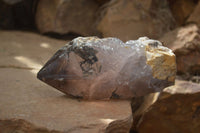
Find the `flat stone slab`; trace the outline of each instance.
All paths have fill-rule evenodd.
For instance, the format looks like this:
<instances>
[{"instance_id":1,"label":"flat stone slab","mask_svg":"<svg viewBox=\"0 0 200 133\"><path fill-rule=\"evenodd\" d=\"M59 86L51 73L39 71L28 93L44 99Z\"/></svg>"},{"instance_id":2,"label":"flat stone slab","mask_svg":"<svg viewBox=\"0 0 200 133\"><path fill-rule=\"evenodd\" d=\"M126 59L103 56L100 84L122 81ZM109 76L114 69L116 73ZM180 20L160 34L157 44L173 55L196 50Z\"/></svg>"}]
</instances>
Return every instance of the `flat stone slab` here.
<instances>
[{"instance_id":1,"label":"flat stone slab","mask_svg":"<svg viewBox=\"0 0 200 133\"><path fill-rule=\"evenodd\" d=\"M70 133L80 132L83 133L94 133L99 131L103 127L104 127L113 120L126 118L126 117L130 116L131 112L129 101L119 101L115 100L107 101L84 101L71 98L43 83L36 79L36 74L44 63L50 58L53 53L64 44L67 42L65 41L60 41L37 35L32 33L20 32L12 31L14 32L0 31L0 85L1 83L0 92L0 119L9 119L14 118L23 119L28 121L36 125L36 126L45 127L51 130L70 131Z\"/></svg>"}]
</instances>

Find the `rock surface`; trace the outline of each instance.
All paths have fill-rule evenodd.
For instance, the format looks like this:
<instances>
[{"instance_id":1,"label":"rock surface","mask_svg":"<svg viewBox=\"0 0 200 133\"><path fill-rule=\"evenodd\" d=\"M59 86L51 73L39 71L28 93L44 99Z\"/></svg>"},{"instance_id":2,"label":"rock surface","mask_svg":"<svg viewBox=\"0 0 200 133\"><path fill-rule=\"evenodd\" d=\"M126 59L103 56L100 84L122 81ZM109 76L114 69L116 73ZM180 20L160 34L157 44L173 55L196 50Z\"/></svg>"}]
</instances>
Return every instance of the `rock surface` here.
<instances>
[{"instance_id":1,"label":"rock surface","mask_svg":"<svg viewBox=\"0 0 200 133\"><path fill-rule=\"evenodd\" d=\"M36 13L36 24L40 32L43 33L54 32L62 34L68 33L70 32L78 34L85 36L90 35L97 35L97 32L95 26L95 14L99 6L94 0L50 0L52 1L46 0L39 0Z\"/></svg>"},{"instance_id":2,"label":"rock surface","mask_svg":"<svg viewBox=\"0 0 200 133\"><path fill-rule=\"evenodd\" d=\"M200 25L200 18L199 14L200 10L200 3L199 1L197 5L194 9L194 10L188 19L187 22L193 22L197 24L199 27Z\"/></svg>"},{"instance_id":3,"label":"rock surface","mask_svg":"<svg viewBox=\"0 0 200 133\"><path fill-rule=\"evenodd\" d=\"M195 8L198 2L198 0L168 0L171 11L175 19L178 24L178 25L182 25L185 24L186 21Z\"/></svg>"},{"instance_id":4,"label":"rock surface","mask_svg":"<svg viewBox=\"0 0 200 133\"><path fill-rule=\"evenodd\" d=\"M146 96L133 99L132 98L131 104L132 112L132 116L130 116L124 119L118 120L116 120L110 123L104 130L105 133L133 133L137 132L138 127L140 124L142 120L143 115L148 111L151 106L151 105L155 103L159 95L158 91L157 93L153 93L146 95Z\"/></svg>"},{"instance_id":5,"label":"rock surface","mask_svg":"<svg viewBox=\"0 0 200 133\"><path fill-rule=\"evenodd\" d=\"M95 0L101 5L102 5L112 0Z\"/></svg>"},{"instance_id":6,"label":"rock surface","mask_svg":"<svg viewBox=\"0 0 200 133\"><path fill-rule=\"evenodd\" d=\"M112 121L116 119L122 119L131 115L130 102L128 101L119 101L115 100L109 101L91 101L89 102L70 98L56 90L42 83L36 78L36 74L41 67L45 62L55 51L57 49L62 46L67 41L60 41L35 34L26 32L13 32L0 31L0 86L0 119L3 120L15 118L25 120L33 124L37 127L42 127L47 128L50 130L57 130L62 132L79 133L95 133L97 132Z\"/></svg>"},{"instance_id":7,"label":"rock surface","mask_svg":"<svg viewBox=\"0 0 200 133\"><path fill-rule=\"evenodd\" d=\"M152 94L147 97L146 103L143 103L144 114L140 120L139 124L134 126L136 126L134 132L130 132L131 133L145 133L149 132L154 133L180 133L178 132L185 133L198 133L200 129L200 84L192 83L187 81L177 80L174 86L167 87L161 94L159 98L158 97L158 92L156 95ZM111 122L105 129L104 131L107 133L129 133L131 124L134 124L134 122L132 123L132 117L127 117L127 118ZM149 109L149 102L151 106ZM154 103L153 105L151 104Z\"/></svg>"},{"instance_id":8,"label":"rock surface","mask_svg":"<svg viewBox=\"0 0 200 133\"><path fill-rule=\"evenodd\" d=\"M98 24L98 29L103 35L103 37L109 37L111 36L116 37L124 41L126 41L132 39L136 39L142 36L148 36L148 37L156 39L162 35L166 32L174 28L175 27L175 23L174 18L173 18L169 9L168 4L166 0L158 1L160 0L113 0L108 3L109 4L104 5L104 10L102 10Z\"/></svg>"},{"instance_id":9,"label":"rock surface","mask_svg":"<svg viewBox=\"0 0 200 133\"><path fill-rule=\"evenodd\" d=\"M0 132L3 133L62 133L58 131L49 131L48 129L40 127L38 127L29 122L26 121L22 119L11 119L7 120L0 120Z\"/></svg>"},{"instance_id":10,"label":"rock surface","mask_svg":"<svg viewBox=\"0 0 200 133\"><path fill-rule=\"evenodd\" d=\"M167 43L164 45L173 50L176 55L177 65L177 70L179 74L189 73L190 74L195 75L200 73L200 33L200 29L195 24L191 24L184 27L178 28L168 33L166 33L159 41Z\"/></svg>"},{"instance_id":11,"label":"rock surface","mask_svg":"<svg viewBox=\"0 0 200 133\"><path fill-rule=\"evenodd\" d=\"M176 85L166 89L166 91L174 93L175 94L167 93L163 93L159 99L145 115L144 114L143 120L140 125L138 129L138 133L146 133L150 131L152 133L199 133L200 129L200 85L198 84L193 83L185 81L177 81Z\"/></svg>"},{"instance_id":12,"label":"rock surface","mask_svg":"<svg viewBox=\"0 0 200 133\"><path fill-rule=\"evenodd\" d=\"M124 119L120 120L116 120L112 122L99 133L129 133L132 123L132 116L131 116L129 117L128 117Z\"/></svg>"},{"instance_id":13,"label":"rock surface","mask_svg":"<svg viewBox=\"0 0 200 133\"><path fill-rule=\"evenodd\" d=\"M69 95L85 99L102 99L119 98L124 99L146 95L153 92L157 92L174 83L176 72L176 67L175 56L170 49L163 47L159 41L149 39L145 37L135 40L131 40L124 43L120 40L115 38L107 38L101 39L94 37L78 37L73 40L57 51L55 55L45 64L38 74L38 78L44 82Z\"/></svg>"}]
</instances>

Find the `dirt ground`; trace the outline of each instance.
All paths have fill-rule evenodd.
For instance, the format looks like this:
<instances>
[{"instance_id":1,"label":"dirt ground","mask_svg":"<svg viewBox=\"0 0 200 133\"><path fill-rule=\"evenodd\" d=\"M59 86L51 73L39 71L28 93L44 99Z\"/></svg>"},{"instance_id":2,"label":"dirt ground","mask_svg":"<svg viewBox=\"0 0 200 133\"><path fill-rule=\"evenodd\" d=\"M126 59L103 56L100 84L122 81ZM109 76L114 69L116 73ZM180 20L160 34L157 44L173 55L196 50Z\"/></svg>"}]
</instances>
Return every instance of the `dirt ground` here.
<instances>
[{"instance_id":1,"label":"dirt ground","mask_svg":"<svg viewBox=\"0 0 200 133\"><path fill-rule=\"evenodd\" d=\"M83 101L75 99L68 97L62 93L51 87L43 83L36 78L36 74L42 66L60 47L64 45L68 41L62 41L49 38L39 35L33 33L16 31L0 31L0 119L4 119L17 118L26 120L38 126L46 127L51 130L53 129L63 131L70 131L70 133L81 132L89 133L88 132L94 133L111 121L115 119L121 119L127 117L131 114L130 106L129 105L129 101Z\"/></svg>"}]
</instances>

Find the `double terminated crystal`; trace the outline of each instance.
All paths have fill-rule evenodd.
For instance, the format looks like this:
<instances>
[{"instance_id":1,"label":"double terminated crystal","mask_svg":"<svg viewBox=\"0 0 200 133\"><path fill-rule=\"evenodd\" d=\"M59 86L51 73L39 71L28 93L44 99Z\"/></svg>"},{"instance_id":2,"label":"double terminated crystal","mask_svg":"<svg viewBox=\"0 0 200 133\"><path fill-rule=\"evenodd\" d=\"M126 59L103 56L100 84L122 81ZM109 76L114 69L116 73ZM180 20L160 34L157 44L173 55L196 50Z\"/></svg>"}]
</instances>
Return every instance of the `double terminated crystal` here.
<instances>
[{"instance_id":1,"label":"double terminated crystal","mask_svg":"<svg viewBox=\"0 0 200 133\"><path fill-rule=\"evenodd\" d=\"M139 38L138 40L131 40L124 43L120 40L116 38L106 38L100 39L96 37L79 37L76 38L60 49L53 56L38 73L38 78L44 82L69 95L85 99L99 99L120 98L124 99L133 97L142 96L150 93L162 91L166 87L174 83L176 72L175 56L171 50L165 47L158 41L149 39L146 37Z\"/></svg>"}]
</instances>

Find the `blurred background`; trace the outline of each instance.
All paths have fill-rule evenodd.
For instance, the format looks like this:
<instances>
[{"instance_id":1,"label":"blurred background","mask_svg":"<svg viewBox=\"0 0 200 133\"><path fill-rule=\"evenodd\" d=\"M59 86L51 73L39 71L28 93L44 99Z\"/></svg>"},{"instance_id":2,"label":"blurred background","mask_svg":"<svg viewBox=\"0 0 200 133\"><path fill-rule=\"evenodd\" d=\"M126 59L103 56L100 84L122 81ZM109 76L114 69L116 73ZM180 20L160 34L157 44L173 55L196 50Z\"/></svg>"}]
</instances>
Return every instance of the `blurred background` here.
<instances>
[{"instance_id":1,"label":"blurred background","mask_svg":"<svg viewBox=\"0 0 200 133\"><path fill-rule=\"evenodd\" d=\"M147 36L151 38L158 39L168 32L192 22L198 23L199 18L198 14L195 15L198 0L0 0L0 29L11 30L27 30L54 37L64 39L72 35L75 36L94 36L105 37L112 36L117 37L125 41L143 36Z\"/></svg>"},{"instance_id":2,"label":"blurred background","mask_svg":"<svg viewBox=\"0 0 200 133\"><path fill-rule=\"evenodd\" d=\"M70 40L78 36L87 36L110 37L116 37L124 41L137 39L138 37L145 36L153 39L157 39L164 43L168 47L172 49L177 54L178 70L178 74L191 74L195 76L200 73L199 47L199 42L200 8L200 4L198 0L0 0L0 30L11 30L27 31L47 36L58 39L66 40ZM185 78L190 78L186 76Z\"/></svg>"},{"instance_id":3,"label":"blurred background","mask_svg":"<svg viewBox=\"0 0 200 133\"><path fill-rule=\"evenodd\" d=\"M129 102L125 101L111 102L81 102L67 97L62 93L43 83L36 79L36 75L39 70L54 53L61 47L69 41L78 36L116 37L124 41L137 39L144 36L161 41L163 45L173 50L176 55L177 67L176 85L171 87L171 92L165 98L166 101L161 101L156 104L152 114L148 115L140 128L140 133L145 133L151 131L151 133L164 133L191 132L199 133L200 127L200 92L200 73L200 4L199 0L0 0L0 131L14 131L21 124L22 129L19 131L28 132L36 127L29 129L31 123L26 124L23 120L26 120L32 123L52 130L56 130L73 132L94 133L113 120L125 118L131 114ZM186 97L179 94L191 93ZM15 118L18 120L4 121L4 120ZM156 119L158 115L160 119Z\"/></svg>"}]
</instances>

